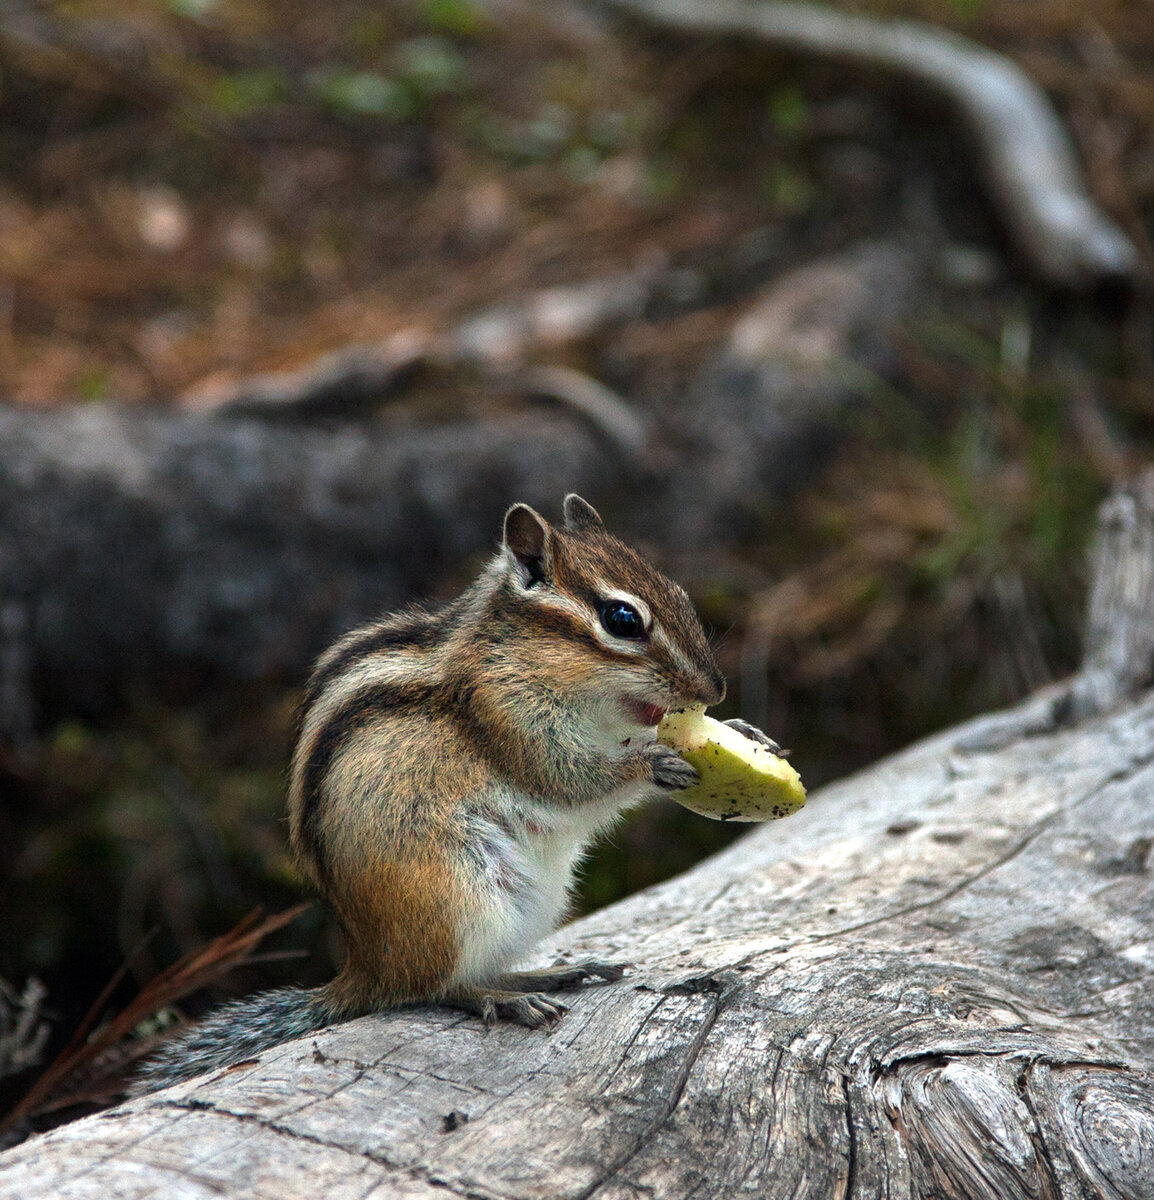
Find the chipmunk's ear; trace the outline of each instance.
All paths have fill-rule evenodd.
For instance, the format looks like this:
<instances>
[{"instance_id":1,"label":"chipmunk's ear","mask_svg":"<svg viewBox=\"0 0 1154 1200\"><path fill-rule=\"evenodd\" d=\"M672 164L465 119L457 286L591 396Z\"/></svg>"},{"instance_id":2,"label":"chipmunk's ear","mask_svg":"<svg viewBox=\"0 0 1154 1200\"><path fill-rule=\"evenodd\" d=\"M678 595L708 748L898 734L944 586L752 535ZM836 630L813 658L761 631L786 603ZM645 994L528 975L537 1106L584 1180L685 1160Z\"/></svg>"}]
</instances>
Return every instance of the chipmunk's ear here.
<instances>
[{"instance_id":1,"label":"chipmunk's ear","mask_svg":"<svg viewBox=\"0 0 1154 1200\"><path fill-rule=\"evenodd\" d=\"M504 547L523 587L530 588L548 578L551 572L551 557L548 544L549 525L536 511L526 504L519 503L509 509L504 519Z\"/></svg>"},{"instance_id":2,"label":"chipmunk's ear","mask_svg":"<svg viewBox=\"0 0 1154 1200\"><path fill-rule=\"evenodd\" d=\"M603 520L597 511L581 497L575 493L571 493L565 496L563 503L564 526L570 530L579 531L604 528Z\"/></svg>"}]
</instances>

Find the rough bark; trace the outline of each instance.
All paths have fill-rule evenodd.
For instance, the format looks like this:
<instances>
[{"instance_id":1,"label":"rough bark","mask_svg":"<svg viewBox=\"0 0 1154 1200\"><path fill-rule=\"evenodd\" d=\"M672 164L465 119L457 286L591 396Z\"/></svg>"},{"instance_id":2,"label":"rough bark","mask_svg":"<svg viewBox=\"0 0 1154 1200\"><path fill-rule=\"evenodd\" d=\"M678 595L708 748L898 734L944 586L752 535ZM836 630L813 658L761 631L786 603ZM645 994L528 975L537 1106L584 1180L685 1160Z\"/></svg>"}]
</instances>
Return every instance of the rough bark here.
<instances>
[{"instance_id":1,"label":"rough bark","mask_svg":"<svg viewBox=\"0 0 1154 1200\"><path fill-rule=\"evenodd\" d=\"M363 1019L263 1055L260 1060L71 1125L0 1156L2 1197L440 1197L814 1196L1148 1200L1154 1193L1154 888L1151 881L1154 698L1148 695L1104 718L987 750L965 750L985 721L937 737L816 795L796 818L765 827L685 876L564 929L544 951L630 961L625 981L575 994L570 1014L548 1034L505 1025L486 1033L475 1021L434 1009Z\"/></svg>"},{"instance_id":2,"label":"rough bark","mask_svg":"<svg viewBox=\"0 0 1154 1200\"><path fill-rule=\"evenodd\" d=\"M388 409L371 419L310 421L93 407L47 412L0 408L0 735L28 736L44 696L66 709L103 704L127 682L207 669L234 679L301 675L319 651L347 628L428 593L452 571L470 570L494 545L505 506L520 499L554 513L565 490L578 490L606 508L618 533L660 541L674 528L686 556L714 537L731 543L809 471L828 443L839 412L869 385L845 369L848 361L876 369L876 351L917 289L913 258L899 247L865 246L785 276L751 304L741 335L692 395L660 414L627 407L568 372L527 372L528 386L563 402L427 425Z\"/></svg>"}]
</instances>

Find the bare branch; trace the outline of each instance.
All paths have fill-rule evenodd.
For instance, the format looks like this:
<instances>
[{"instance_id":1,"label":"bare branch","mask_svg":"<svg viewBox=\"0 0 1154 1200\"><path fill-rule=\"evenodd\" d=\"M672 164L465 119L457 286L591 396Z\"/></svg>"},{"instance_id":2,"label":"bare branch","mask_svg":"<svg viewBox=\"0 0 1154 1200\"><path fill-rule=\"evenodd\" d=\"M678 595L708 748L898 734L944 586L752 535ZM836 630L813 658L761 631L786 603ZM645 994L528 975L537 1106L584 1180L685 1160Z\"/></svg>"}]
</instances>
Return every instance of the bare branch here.
<instances>
[{"instance_id":1,"label":"bare branch","mask_svg":"<svg viewBox=\"0 0 1154 1200\"><path fill-rule=\"evenodd\" d=\"M1043 91L1007 58L955 34L908 20L885 21L843 13L811 3L743 3L738 0L602 0L619 11L690 33L748 35L791 53L827 58L861 69L894 73L952 102L975 137L989 187L1024 257L1042 277L1059 286L1086 287L1107 280L1133 280L1143 273L1140 255L1128 237L1090 198L1067 135Z\"/></svg>"}]
</instances>

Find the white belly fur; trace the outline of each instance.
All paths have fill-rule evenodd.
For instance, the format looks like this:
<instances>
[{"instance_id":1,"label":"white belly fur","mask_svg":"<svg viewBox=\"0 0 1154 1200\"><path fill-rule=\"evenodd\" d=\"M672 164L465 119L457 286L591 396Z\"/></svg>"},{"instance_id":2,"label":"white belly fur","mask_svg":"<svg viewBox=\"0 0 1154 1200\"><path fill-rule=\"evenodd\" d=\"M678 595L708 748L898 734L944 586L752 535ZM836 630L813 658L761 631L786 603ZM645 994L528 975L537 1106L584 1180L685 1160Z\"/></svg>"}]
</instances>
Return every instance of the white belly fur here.
<instances>
[{"instance_id":1,"label":"white belly fur","mask_svg":"<svg viewBox=\"0 0 1154 1200\"><path fill-rule=\"evenodd\" d=\"M588 845L627 808L652 794L652 784L633 783L592 804L576 809L558 809L511 790L493 796L486 815L472 818L471 843L484 849L486 886L474 889L473 900L458 932L459 955L451 986L488 982L525 958L540 939L555 930L568 908L574 871Z\"/></svg>"}]
</instances>

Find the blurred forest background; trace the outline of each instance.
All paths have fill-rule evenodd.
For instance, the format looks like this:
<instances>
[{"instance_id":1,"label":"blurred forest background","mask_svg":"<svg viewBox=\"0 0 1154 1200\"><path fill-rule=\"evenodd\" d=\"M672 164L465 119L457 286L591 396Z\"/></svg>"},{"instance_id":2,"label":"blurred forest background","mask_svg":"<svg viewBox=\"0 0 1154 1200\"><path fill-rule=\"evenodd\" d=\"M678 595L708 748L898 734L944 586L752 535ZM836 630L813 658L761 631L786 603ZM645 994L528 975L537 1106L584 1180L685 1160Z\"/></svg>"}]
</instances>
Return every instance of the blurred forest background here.
<instances>
[{"instance_id":1,"label":"blurred forest background","mask_svg":"<svg viewBox=\"0 0 1154 1200\"><path fill-rule=\"evenodd\" d=\"M210 413L252 377L297 369L351 344L408 348L541 290L640 278L655 281L644 300L592 325L532 342L522 357L533 368L564 368L562 389L609 388L608 412L675 413L677 397L697 396L767 295L795 270L822 263L835 293L854 272L860 245L905 247L903 299L841 382L855 397L809 430L790 478L767 491L731 536L684 551L678 528L650 529L618 492L588 498L692 590L732 683L724 715L743 714L786 745L810 787L967 715L1005 704L1073 669L1078 661L1087 540L1098 501L1148 461L1154 437L1154 323L1143 287L1061 290L1034 276L1004 231L955 117L908 85L729 38L680 35L592 6L527 0L65 0L0 6L0 398L19 409L122 405ZM77 708L45 699L34 732L0 750L1 975L18 990L29 975L43 980L59 1036L130 954L137 981L228 927L259 902L277 910L301 896L285 843L283 780L301 676L228 681L190 676L122 680L114 702ZM1150 0L843 0L846 11L930 21L1005 53L1048 91L1075 142L1092 194L1135 243L1149 273L1154 222L1154 2ZM738 833L661 804L637 813L591 860L578 904L593 908L681 870ZM541 407L499 370L462 359L425 367L381 402L413 424ZM309 957L245 967L230 988L326 979L339 947L317 907L274 940ZM436 577L433 596L454 595L491 550L491 540Z\"/></svg>"}]
</instances>

